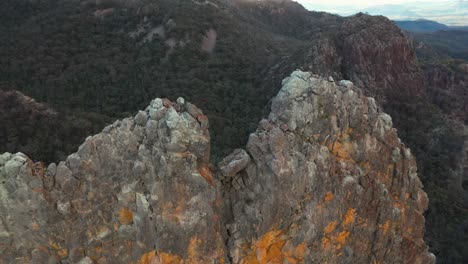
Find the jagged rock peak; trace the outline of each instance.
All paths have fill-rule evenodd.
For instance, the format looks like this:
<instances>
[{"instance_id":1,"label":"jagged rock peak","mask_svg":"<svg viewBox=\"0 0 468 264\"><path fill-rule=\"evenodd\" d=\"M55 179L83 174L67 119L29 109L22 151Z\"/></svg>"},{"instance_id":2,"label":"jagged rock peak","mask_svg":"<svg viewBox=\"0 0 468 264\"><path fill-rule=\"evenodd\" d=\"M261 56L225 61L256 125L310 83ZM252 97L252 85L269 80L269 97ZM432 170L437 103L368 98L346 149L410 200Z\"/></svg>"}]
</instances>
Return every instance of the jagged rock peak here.
<instances>
[{"instance_id":1,"label":"jagged rock peak","mask_svg":"<svg viewBox=\"0 0 468 264\"><path fill-rule=\"evenodd\" d=\"M40 163L35 164L23 154L19 153L14 155L7 153L0 156L0 262L13 263L19 259L23 263L137 263L207 263L213 260L225 261L225 248L221 233L224 228L217 207L221 202L209 164L210 141L207 119L197 107L179 98L175 104L166 99L155 99L145 111L140 111L135 117L118 121L104 129L102 133L87 138L78 151L59 164L51 164L46 168Z\"/></svg>"},{"instance_id":2,"label":"jagged rock peak","mask_svg":"<svg viewBox=\"0 0 468 264\"><path fill-rule=\"evenodd\" d=\"M360 90L349 81L336 82L328 78L322 78L306 72L296 71L283 81L283 88L273 100L271 114L259 123L258 129L250 135L246 150L238 149L219 163L216 172L209 162L210 141L208 121L200 109L180 98L174 103L166 99L154 99L145 111L139 111L135 117L118 121L104 129L102 133L87 138L77 151L62 162L46 167L40 163L33 163L25 154L0 154L0 262L30 263L303 263L435 263L435 257L429 253L423 239L424 225L423 213L428 201L418 177L415 159L398 138L390 117L381 111L374 99L362 96Z\"/></svg>"},{"instance_id":3,"label":"jagged rock peak","mask_svg":"<svg viewBox=\"0 0 468 264\"><path fill-rule=\"evenodd\" d=\"M283 81L283 87L273 101L269 118L261 121L256 132L250 135L246 151L252 160L241 168L229 165L229 159L220 163L221 171L236 167L237 174L224 173L223 182L230 184L225 197L229 197L228 226L229 231L228 248L234 263L290 263L435 263L435 257L429 252L423 240L424 228L423 212L427 209L428 200L417 174L416 162L410 151L399 140L390 117L381 111L374 99L360 95L360 91L349 81L334 82L305 72L297 71ZM244 154L237 150L233 160L238 164Z\"/></svg>"}]
</instances>

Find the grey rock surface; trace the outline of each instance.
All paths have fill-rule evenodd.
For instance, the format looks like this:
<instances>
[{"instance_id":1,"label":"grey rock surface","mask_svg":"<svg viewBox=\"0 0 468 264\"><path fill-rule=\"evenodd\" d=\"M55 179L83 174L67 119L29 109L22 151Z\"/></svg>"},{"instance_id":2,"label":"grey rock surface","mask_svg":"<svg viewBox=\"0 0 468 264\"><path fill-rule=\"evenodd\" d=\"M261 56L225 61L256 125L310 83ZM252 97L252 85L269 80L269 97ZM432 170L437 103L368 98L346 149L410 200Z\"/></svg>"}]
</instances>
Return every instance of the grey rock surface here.
<instances>
[{"instance_id":1,"label":"grey rock surface","mask_svg":"<svg viewBox=\"0 0 468 264\"><path fill-rule=\"evenodd\" d=\"M134 117L115 122L101 133L86 139L76 152L57 165L51 163L46 170L40 163L35 164L23 154L1 154L0 162L0 263L44 263L137 263L154 263L178 263L182 261L189 263L206 263L225 259L224 244L221 234L225 230L218 209L220 196L208 166L210 141L209 132L194 118L186 112L177 112L173 106L165 107L161 99L155 99L145 111L141 111ZM151 118L151 113L162 113L156 120Z\"/></svg>"},{"instance_id":2,"label":"grey rock surface","mask_svg":"<svg viewBox=\"0 0 468 264\"><path fill-rule=\"evenodd\" d=\"M258 129L251 134L245 150L238 149L219 163L217 170L210 164L210 141L208 120L200 109L181 98L174 103L166 99L154 99L145 111L139 111L135 117L121 120L105 128L102 133L87 138L77 151L58 164L35 163L21 153L0 155L0 263L292 263L435 263L435 257L428 251L423 239L424 227L423 212L427 209L428 200L417 174L416 162L410 151L399 140L390 116L381 111L374 99L362 96L357 88L347 82L338 83L297 70L283 81L283 88L273 100L269 117L260 121Z\"/></svg>"},{"instance_id":3,"label":"grey rock surface","mask_svg":"<svg viewBox=\"0 0 468 264\"><path fill-rule=\"evenodd\" d=\"M337 84L326 79L313 77L310 73L297 71L283 81L283 87L273 102L268 120L262 120L256 132L250 135L247 151L253 159L245 168L232 178L243 183L240 187L233 185L227 192L231 205L229 228L230 237L228 245L233 263L282 263L276 261L283 260L287 263L435 263L435 256L429 252L423 239L424 229L423 213L427 207L428 200L417 174L416 161L398 138L390 117L380 110L373 99L362 96L350 86L345 91Z\"/></svg>"}]
</instances>

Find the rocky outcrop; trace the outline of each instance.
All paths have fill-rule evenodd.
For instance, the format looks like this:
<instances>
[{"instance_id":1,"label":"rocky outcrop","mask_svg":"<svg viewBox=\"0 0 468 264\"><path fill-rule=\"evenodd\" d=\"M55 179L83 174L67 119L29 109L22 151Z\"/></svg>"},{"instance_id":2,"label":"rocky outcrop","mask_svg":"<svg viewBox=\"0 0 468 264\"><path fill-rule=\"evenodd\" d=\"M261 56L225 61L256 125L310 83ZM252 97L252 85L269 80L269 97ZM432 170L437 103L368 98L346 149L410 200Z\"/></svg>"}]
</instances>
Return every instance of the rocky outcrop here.
<instances>
[{"instance_id":1,"label":"rocky outcrop","mask_svg":"<svg viewBox=\"0 0 468 264\"><path fill-rule=\"evenodd\" d=\"M231 235L229 242L230 253L234 263L289 263L434 263L435 259L423 241L424 221L423 213L427 207L428 200L417 174L416 162L410 151L400 141L392 124L391 117L382 112L373 99L360 95L359 90L350 89L350 82L343 82L339 85L297 70L288 78L283 81L283 87L273 102L269 119L262 120L256 132L250 135L247 150L253 159L243 170L231 177L232 187L228 192L231 204L229 231ZM224 161L221 165L223 170L229 162Z\"/></svg>"},{"instance_id":2,"label":"rocky outcrop","mask_svg":"<svg viewBox=\"0 0 468 264\"><path fill-rule=\"evenodd\" d=\"M105 128L102 133L86 139L77 152L69 156L66 161L44 167L34 163L22 154L3 154L0 159L0 255L1 263L63 263L146 263L208 263L217 259L221 264L226 255L221 234L224 226L218 208L222 203L209 166L210 137L205 123L197 121L204 117L201 111L192 106L186 111L183 99L174 104L167 100L155 99L145 111L141 111L133 118L125 119Z\"/></svg>"},{"instance_id":3,"label":"rocky outcrop","mask_svg":"<svg viewBox=\"0 0 468 264\"><path fill-rule=\"evenodd\" d=\"M348 81L335 82L305 72L297 71L283 81L283 87L273 101L271 113L250 136L246 150L238 149L219 163L216 170L210 165L208 121L200 109L180 98L174 103L166 99L154 99L146 110L105 128L101 133L86 139L77 152L58 164L43 165L32 161L22 153L0 155L0 258L2 262L39 263L435 263L435 257L429 253L423 239L424 227L423 213L428 201L418 177L415 159L398 138L390 117L381 111L374 99L362 96L360 90Z\"/></svg>"}]
</instances>

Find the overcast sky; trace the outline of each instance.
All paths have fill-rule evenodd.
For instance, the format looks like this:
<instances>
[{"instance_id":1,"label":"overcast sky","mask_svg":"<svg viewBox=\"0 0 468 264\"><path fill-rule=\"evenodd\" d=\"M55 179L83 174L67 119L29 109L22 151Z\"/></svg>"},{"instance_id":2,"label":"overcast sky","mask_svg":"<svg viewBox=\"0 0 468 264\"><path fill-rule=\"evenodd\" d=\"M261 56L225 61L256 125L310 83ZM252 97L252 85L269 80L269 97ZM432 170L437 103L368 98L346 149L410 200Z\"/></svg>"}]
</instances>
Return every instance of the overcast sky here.
<instances>
[{"instance_id":1,"label":"overcast sky","mask_svg":"<svg viewBox=\"0 0 468 264\"><path fill-rule=\"evenodd\" d=\"M372 15L383 15L395 20L406 20L427 19L437 21L448 25L457 26L468 26L468 0L294 0L305 6L308 10L322 11L347 16L352 15L358 12L366 12Z\"/></svg>"}]
</instances>

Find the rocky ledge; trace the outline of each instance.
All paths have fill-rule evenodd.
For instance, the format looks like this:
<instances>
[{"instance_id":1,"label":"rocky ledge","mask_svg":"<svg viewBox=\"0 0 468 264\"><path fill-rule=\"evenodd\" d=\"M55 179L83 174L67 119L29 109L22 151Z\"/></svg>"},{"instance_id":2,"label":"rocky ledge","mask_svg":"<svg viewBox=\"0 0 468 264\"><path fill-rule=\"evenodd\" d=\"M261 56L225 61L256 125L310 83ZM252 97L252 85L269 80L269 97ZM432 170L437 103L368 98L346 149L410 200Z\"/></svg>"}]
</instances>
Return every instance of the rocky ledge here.
<instances>
[{"instance_id":1,"label":"rocky ledge","mask_svg":"<svg viewBox=\"0 0 468 264\"><path fill-rule=\"evenodd\" d=\"M236 150L215 167L210 164L210 141L207 118L200 109L180 98L174 103L166 99L155 99L145 111L140 111L135 117L116 122L97 135L87 138L78 151L59 164L36 163L21 153L0 155L0 263L435 263L435 256L428 252L424 239L424 213L428 200L417 174L416 162L410 151L399 140L390 117L381 111L373 99L361 95L359 90L349 81L334 82L305 72L297 71L283 81L283 87L273 102L270 117L261 121L256 132L250 135L246 150Z\"/></svg>"}]
</instances>

